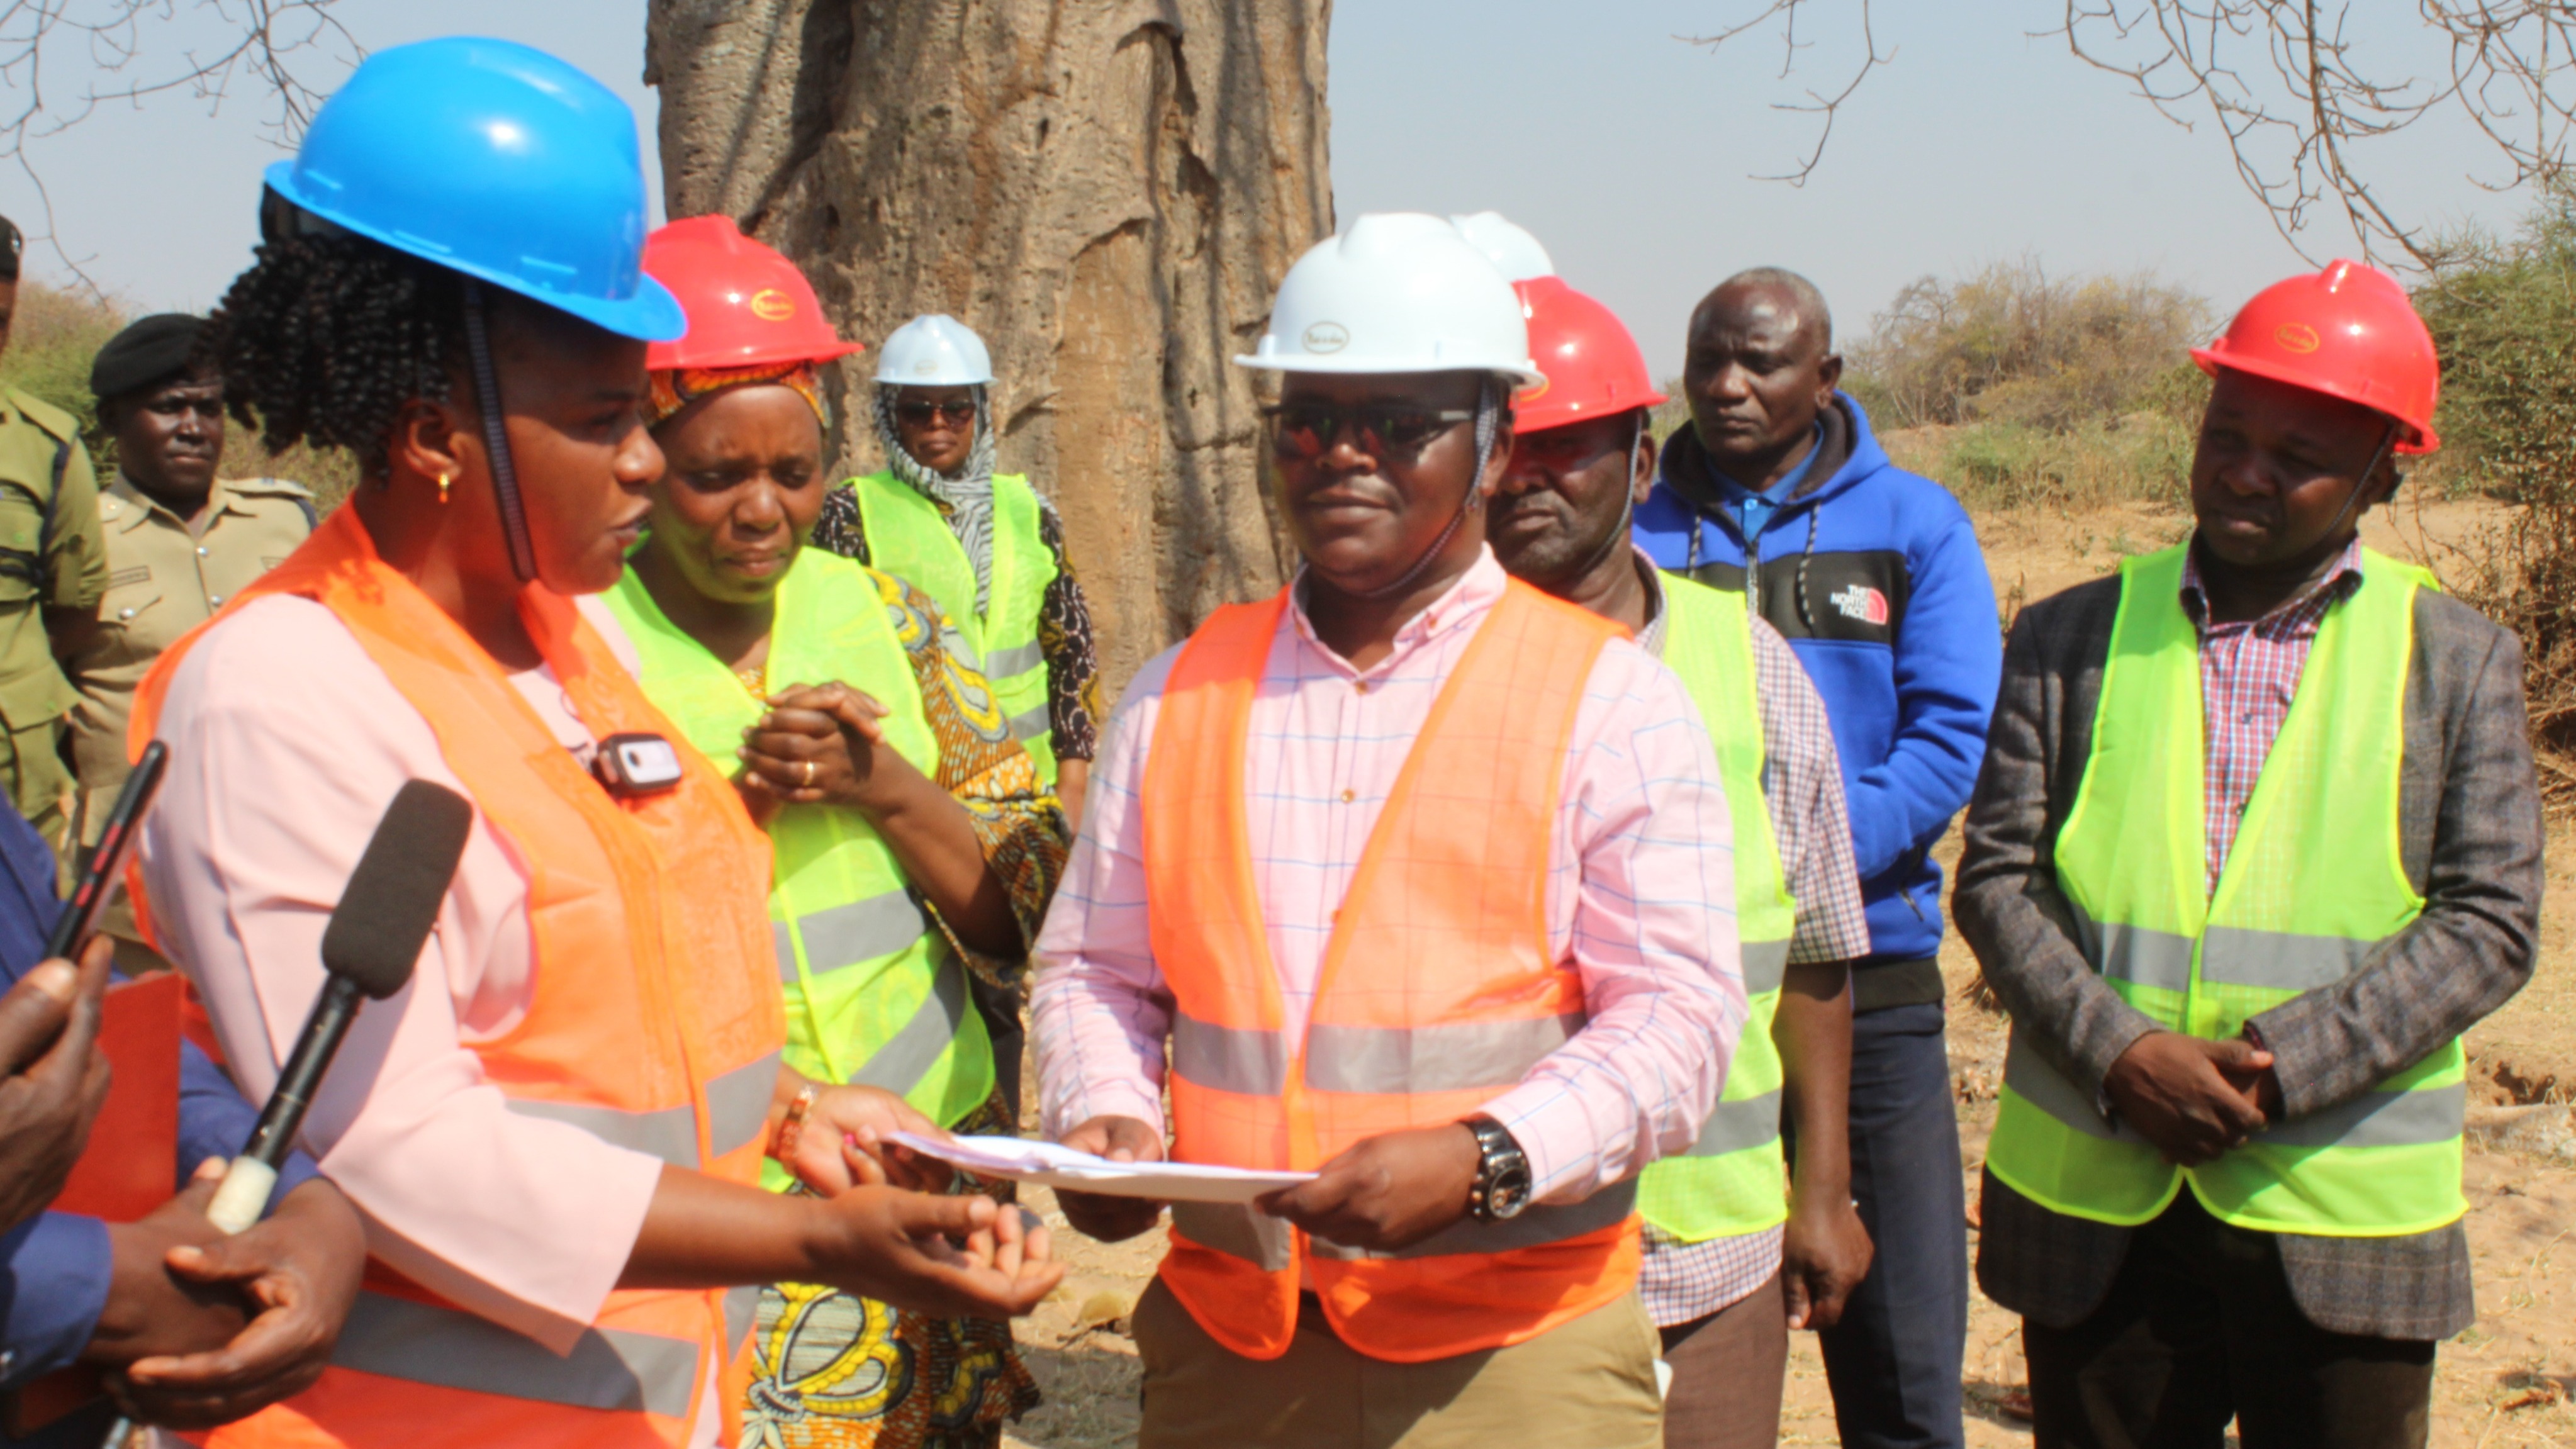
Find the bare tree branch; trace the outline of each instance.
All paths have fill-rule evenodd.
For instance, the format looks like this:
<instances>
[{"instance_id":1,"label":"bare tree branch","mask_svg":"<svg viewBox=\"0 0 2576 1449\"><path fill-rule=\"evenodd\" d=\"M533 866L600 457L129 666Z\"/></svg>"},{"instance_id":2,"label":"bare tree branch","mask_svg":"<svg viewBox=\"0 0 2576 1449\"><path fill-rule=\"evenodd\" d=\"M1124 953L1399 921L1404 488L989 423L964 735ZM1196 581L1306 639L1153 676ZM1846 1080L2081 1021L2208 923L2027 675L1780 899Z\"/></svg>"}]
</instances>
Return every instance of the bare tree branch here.
<instances>
[{"instance_id":1,"label":"bare tree branch","mask_svg":"<svg viewBox=\"0 0 2576 1449\"><path fill-rule=\"evenodd\" d=\"M2410 15L2384 0L2363 8L2344 0L2064 0L2063 22L2045 34L2063 39L2077 60L2128 81L2133 92L2185 129L2213 120L2227 140L2240 181L2265 205L2285 240L2315 260L2306 239L2323 218L2340 221L2368 256L2430 266L2441 257L2441 243L2390 205L2368 166L2369 145L2438 115L2464 119L2484 144L2480 154L2503 165L2471 180L2494 192L2567 180L2570 131L2576 123L2576 0L2414 0ZM1822 0L1767 0L1750 19L1697 42L1718 47L1776 23L1787 47L1784 77L1796 61L1798 12ZM1858 75L1830 100L1809 91L1810 104L1777 107L1821 113L1826 118L1816 151L1785 179L1801 183L1815 169L1839 105L1883 58L1877 54L1867 0L1860 0L1860 34L1870 49ZM2398 68L2402 59L2425 67L2420 76Z\"/></svg>"},{"instance_id":2,"label":"bare tree branch","mask_svg":"<svg viewBox=\"0 0 2576 1449\"><path fill-rule=\"evenodd\" d=\"M1773 103L1772 109L1822 116L1815 144L1793 169L1779 173L1755 174L1755 179L1784 181L1794 186L1803 186L1820 162L1840 109L1873 70L1896 59L1894 47L1882 55L1876 46L1872 0L1857 0L1864 54L1860 64L1840 90L1830 96L1808 88L1806 103ZM1793 73L1799 52L1813 45L1797 39L1797 25L1809 0L1769 0L1764 9L1747 20L1712 35L1683 37L1687 42L1716 50L1748 33L1778 22L1782 48L1781 80Z\"/></svg>"},{"instance_id":3,"label":"bare tree branch","mask_svg":"<svg viewBox=\"0 0 2576 1449\"><path fill-rule=\"evenodd\" d=\"M79 124L108 103L140 104L182 92L203 103L210 115L245 84L270 109L262 127L281 148L293 148L326 94L308 78L318 69L334 72L363 58L362 48L334 13L331 0L0 0L0 161L15 165L36 193L42 222L29 235L50 245L65 267L95 294L100 290L78 259L66 249L36 152L43 142ZM178 45L173 60L147 59L148 42L171 37L184 29L214 37L208 46ZM77 78L58 101L49 83L65 69Z\"/></svg>"}]
</instances>

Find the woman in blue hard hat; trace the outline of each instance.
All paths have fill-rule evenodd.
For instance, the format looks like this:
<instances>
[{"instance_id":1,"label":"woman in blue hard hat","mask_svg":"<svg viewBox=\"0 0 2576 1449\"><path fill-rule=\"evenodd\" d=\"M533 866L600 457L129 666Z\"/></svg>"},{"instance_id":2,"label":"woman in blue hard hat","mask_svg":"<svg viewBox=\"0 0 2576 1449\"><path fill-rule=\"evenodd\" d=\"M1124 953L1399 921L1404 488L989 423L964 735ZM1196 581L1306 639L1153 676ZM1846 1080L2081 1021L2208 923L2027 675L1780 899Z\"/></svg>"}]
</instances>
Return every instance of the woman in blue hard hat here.
<instances>
[{"instance_id":1,"label":"woman in blue hard hat","mask_svg":"<svg viewBox=\"0 0 2576 1449\"><path fill-rule=\"evenodd\" d=\"M646 538L606 601L639 650L645 693L712 760L741 760L737 783L776 851L770 900L777 965L788 1003L788 1064L821 1079L881 1085L955 1132L1013 1135L1016 1104L999 1092L990 1036L969 1003L968 982L1014 991L1068 851L1063 815L1008 732L985 679L953 654L939 606L902 580L805 545L830 483L817 364L860 350L839 340L795 264L718 215L674 221L648 238L643 265L689 312L689 334L649 349L651 431L665 458ZM781 1283L762 1290L750 1352L735 1368L745 1441L824 1449L983 1449L1039 1396L1005 1321L917 1314L814 1283Z\"/></svg>"},{"instance_id":2,"label":"woman in blue hard hat","mask_svg":"<svg viewBox=\"0 0 2576 1449\"><path fill-rule=\"evenodd\" d=\"M895 1191L864 1151L882 1131L930 1124L890 1093L809 1081L779 1064L784 1028L765 911L770 851L722 773L685 744L632 679L632 647L590 596L617 583L663 461L643 423L645 342L682 332L679 306L638 268L646 210L632 115L608 90L551 56L504 42L444 39L378 52L318 114L295 161L271 169L270 238L213 319L229 402L270 441L351 448L364 481L304 547L161 661L138 694L134 740L166 739L175 764L142 846L150 928L197 985L231 1067L254 1093L267 1090L318 985L317 940L379 813L406 779L431 779L473 800L476 823L412 985L366 1012L316 1097L305 1140L366 1220L372 1264L330 1368L308 1392L216 1434L216 1446L704 1445L725 1429L721 1373L749 1329L750 1284L809 1281L940 1314L1024 1313L1060 1276L1041 1236L982 1198ZM790 1165L818 1194L774 1195L757 1186L764 1159Z\"/></svg>"},{"instance_id":3,"label":"woman in blue hard hat","mask_svg":"<svg viewBox=\"0 0 2576 1449\"><path fill-rule=\"evenodd\" d=\"M1065 556L1062 524L1053 506L1020 474L996 474L991 360L981 337L954 317L936 314L915 318L888 337L879 356L872 399L875 434L888 466L829 495L813 538L822 547L905 578L927 591L957 627L995 689L1012 727L1076 824L1097 735L1098 667L1087 606Z\"/></svg>"}]
</instances>

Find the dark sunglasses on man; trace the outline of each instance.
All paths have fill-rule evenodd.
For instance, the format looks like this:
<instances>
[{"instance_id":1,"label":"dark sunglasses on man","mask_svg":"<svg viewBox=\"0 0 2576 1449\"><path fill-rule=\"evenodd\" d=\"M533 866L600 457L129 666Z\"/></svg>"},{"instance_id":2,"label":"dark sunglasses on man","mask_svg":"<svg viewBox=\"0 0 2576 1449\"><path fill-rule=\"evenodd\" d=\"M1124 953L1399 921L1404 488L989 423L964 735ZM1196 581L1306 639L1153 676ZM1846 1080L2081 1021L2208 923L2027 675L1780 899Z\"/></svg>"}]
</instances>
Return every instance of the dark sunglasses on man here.
<instances>
[{"instance_id":1,"label":"dark sunglasses on man","mask_svg":"<svg viewBox=\"0 0 2576 1449\"><path fill-rule=\"evenodd\" d=\"M1474 409L1432 409L1399 404L1364 403L1345 406L1316 400L1268 405L1261 410L1274 428L1274 449L1280 457L1311 458L1323 454L1349 429L1359 450L1378 456L1411 459L1442 433L1477 416Z\"/></svg>"},{"instance_id":2,"label":"dark sunglasses on man","mask_svg":"<svg viewBox=\"0 0 2576 1449\"><path fill-rule=\"evenodd\" d=\"M903 422L917 427L929 425L935 417L943 419L952 427L963 427L973 422L976 414L976 404L971 400L953 400L941 402L922 400L909 400L896 403L895 414Z\"/></svg>"}]
</instances>

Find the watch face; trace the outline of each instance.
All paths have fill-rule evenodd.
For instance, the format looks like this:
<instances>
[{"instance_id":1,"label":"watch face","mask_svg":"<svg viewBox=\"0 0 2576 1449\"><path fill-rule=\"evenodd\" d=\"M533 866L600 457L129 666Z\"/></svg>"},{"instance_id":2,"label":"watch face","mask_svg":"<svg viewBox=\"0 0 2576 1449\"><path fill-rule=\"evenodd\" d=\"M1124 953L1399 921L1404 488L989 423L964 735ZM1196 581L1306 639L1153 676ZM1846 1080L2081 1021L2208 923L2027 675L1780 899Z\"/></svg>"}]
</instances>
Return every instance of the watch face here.
<instances>
[{"instance_id":1,"label":"watch face","mask_svg":"<svg viewBox=\"0 0 2576 1449\"><path fill-rule=\"evenodd\" d=\"M1526 1162L1516 1159L1496 1171L1489 1188L1488 1213L1495 1220L1506 1220L1517 1216L1530 1202L1531 1179Z\"/></svg>"}]
</instances>

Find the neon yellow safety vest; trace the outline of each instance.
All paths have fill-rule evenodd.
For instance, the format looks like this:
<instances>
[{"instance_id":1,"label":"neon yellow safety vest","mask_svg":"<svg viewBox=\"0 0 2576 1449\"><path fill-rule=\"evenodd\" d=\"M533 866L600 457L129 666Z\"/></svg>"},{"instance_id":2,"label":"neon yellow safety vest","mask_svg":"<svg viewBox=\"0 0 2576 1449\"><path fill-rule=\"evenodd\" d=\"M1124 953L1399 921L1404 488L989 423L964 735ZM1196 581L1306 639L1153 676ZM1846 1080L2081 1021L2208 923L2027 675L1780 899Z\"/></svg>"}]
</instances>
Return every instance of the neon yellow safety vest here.
<instances>
[{"instance_id":1,"label":"neon yellow safety vest","mask_svg":"<svg viewBox=\"0 0 2576 1449\"><path fill-rule=\"evenodd\" d=\"M1771 1035L1796 920L1761 782L1765 751L1745 597L1668 574L1661 577L1666 606L1663 660L1681 678L1703 717L1715 749L1733 828L1738 927L1749 1014L1716 1105L1689 1153L1656 1161L1642 1175L1637 1206L1648 1222L1685 1243L1745 1234L1775 1226L1787 1218L1787 1178L1779 1131L1784 1068Z\"/></svg>"},{"instance_id":2,"label":"neon yellow safety vest","mask_svg":"<svg viewBox=\"0 0 2576 1449\"><path fill-rule=\"evenodd\" d=\"M982 1018L969 1001L964 969L916 900L893 853L859 811L829 806L787 806L769 825L775 864L769 905L777 970L787 993L787 1063L819 1080L868 1084L896 1092L943 1126L954 1125L984 1102L996 1082L992 1049ZM766 669L767 688L839 680L889 706L882 723L889 745L935 779L940 753L892 615L901 598L896 580L810 546L800 550L779 589ZM726 665L669 621L631 568L604 599L639 651L644 692L702 753L726 767L764 707ZM764 1170L773 1188L785 1186L786 1177L771 1163Z\"/></svg>"},{"instance_id":3,"label":"neon yellow safety vest","mask_svg":"<svg viewBox=\"0 0 2576 1449\"><path fill-rule=\"evenodd\" d=\"M2203 695L2198 632L2178 601L2185 547L2127 560L2085 774L2055 848L2056 873L2088 961L2124 1000L2163 1027L2213 1041L2237 1036L2249 1017L2351 975L2423 908L2401 862L2399 816L2405 697L2417 590L2437 586L2425 572L2364 551L2361 587L2326 613L2284 724L2266 759L2213 896L2205 891ZM2330 1236L2386 1236L2429 1231L2462 1217L2464 1054L2456 1039L2351 1102L2277 1125L2200 1168L2178 1169L2127 1125L2113 1123L2015 1032L1987 1164L2001 1181L2052 1211L2122 1226L2154 1219L2187 1181L2211 1214L2240 1228Z\"/></svg>"},{"instance_id":4,"label":"neon yellow safety vest","mask_svg":"<svg viewBox=\"0 0 2576 1449\"><path fill-rule=\"evenodd\" d=\"M995 475L993 479L992 563L987 610L977 614L975 578L970 560L936 505L887 471L854 479L853 486L873 566L914 583L932 597L968 645L970 657L990 683L1012 733L1033 758L1041 781L1052 789L1057 776L1049 713L1049 679L1037 635L1045 592L1058 573L1053 553L1040 538L1040 502L1023 475Z\"/></svg>"}]
</instances>

